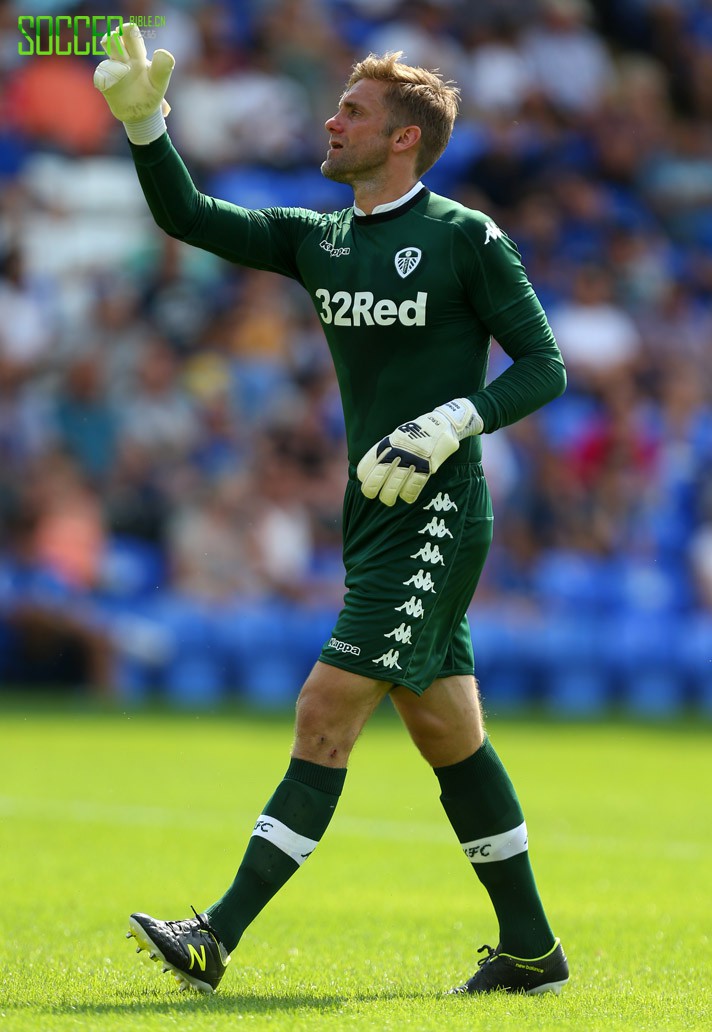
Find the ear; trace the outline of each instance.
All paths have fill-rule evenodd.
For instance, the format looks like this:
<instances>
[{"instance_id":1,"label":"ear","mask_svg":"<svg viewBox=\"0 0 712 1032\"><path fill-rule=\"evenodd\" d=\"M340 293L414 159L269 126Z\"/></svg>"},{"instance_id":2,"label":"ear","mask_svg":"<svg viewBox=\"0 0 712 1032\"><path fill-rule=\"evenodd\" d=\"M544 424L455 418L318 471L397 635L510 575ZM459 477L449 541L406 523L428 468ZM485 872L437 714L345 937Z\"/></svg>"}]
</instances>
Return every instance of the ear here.
<instances>
[{"instance_id":1,"label":"ear","mask_svg":"<svg viewBox=\"0 0 712 1032\"><path fill-rule=\"evenodd\" d=\"M419 143L421 136L421 130L419 126L412 125L398 129L394 135L393 144L393 148L395 152L403 152L415 146Z\"/></svg>"}]
</instances>

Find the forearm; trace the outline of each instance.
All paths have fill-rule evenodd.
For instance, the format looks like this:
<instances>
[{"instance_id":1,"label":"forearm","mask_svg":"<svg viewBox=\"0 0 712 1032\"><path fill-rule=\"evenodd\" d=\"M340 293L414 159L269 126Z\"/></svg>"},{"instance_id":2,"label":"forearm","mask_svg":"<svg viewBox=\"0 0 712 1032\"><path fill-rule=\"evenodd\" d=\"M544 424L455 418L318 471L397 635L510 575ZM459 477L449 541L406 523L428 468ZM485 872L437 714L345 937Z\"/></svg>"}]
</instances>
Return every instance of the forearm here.
<instances>
[{"instance_id":1,"label":"forearm","mask_svg":"<svg viewBox=\"0 0 712 1032\"><path fill-rule=\"evenodd\" d=\"M489 433L522 419L561 395L566 387L566 373L561 356L556 357L543 350L541 354L532 354L518 360L495 379L484 389L468 396L477 409L484 423L484 432Z\"/></svg>"},{"instance_id":2,"label":"forearm","mask_svg":"<svg viewBox=\"0 0 712 1032\"><path fill-rule=\"evenodd\" d=\"M529 317L504 346L514 363L482 389L468 396L476 408L484 423L484 432L489 433L522 419L562 394L566 387L566 372L562 357L543 310L539 306L538 311L530 312Z\"/></svg>"},{"instance_id":3,"label":"forearm","mask_svg":"<svg viewBox=\"0 0 712 1032\"><path fill-rule=\"evenodd\" d=\"M173 147L167 134L163 134L159 139L146 145L130 145L140 184L152 215L158 226L170 235L182 239L188 238L202 217L204 205L204 197L197 189L179 154Z\"/></svg>"},{"instance_id":4,"label":"forearm","mask_svg":"<svg viewBox=\"0 0 712 1032\"><path fill-rule=\"evenodd\" d=\"M280 219L277 212L252 211L202 193L196 187L187 168L172 144L168 135L164 133L160 138L146 145L130 145L140 183L152 214L158 226L170 235L234 263L275 272L295 278L299 276L295 260L296 247L290 235L290 227L298 236L299 230L286 215Z\"/></svg>"}]
</instances>

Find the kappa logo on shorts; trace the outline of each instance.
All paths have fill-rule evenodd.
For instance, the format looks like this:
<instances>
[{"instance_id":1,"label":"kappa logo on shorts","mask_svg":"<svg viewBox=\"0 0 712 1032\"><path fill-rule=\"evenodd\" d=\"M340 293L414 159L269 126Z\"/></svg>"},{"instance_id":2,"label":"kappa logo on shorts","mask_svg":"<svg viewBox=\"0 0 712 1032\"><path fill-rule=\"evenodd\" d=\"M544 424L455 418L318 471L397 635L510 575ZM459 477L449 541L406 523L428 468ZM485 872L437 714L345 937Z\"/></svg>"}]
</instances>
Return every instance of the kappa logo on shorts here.
<instances>
[{"instance_id":1,"label":"kappa logo on shorts","mask_svg":"<svg viewBox=\"0 0 712 1032\"><path fill-rule=\"evenodd\" d=\"M425 571L421 568L417 573L402 583L406 586L412 585L421 590L429 591L432 593L436 593L434 582L429 571Z\"/></svg>"},{"instance_id":2,"label":"kappa logo on shorts","mask_svg":"<svg viewBox=\"0 0 712 1032\"><path fill-rule=\"evenodd\" d=\"M439 493L432 498L428 504L422 507L426 510L434 509L438 512L446 512L451 510L458 511L457 505L450 498L448 493L437 492Z\"/></svg>"},{"instance_id":3,"label":"kappa logo on shorts","mask_svg":"<svg viewBox=\"0 0 712 1032\"><path fill-rule=\"evenodd\" d=\"M337 651L352 654L357 656L361 654L361 647L351 645L351 644L332 637L327 644L329 647L333 648Z\"/></svg>"},{"instance_id":4,"label":"kappa logo on shorts","mask_svg":"<svg viewBox=\"0 0 712 1032\"><path fill-rule=\"evenodd\" d=\"M434 515L430 522L418 532L421 534L428 533L432 536L442 538L446 536L452 538L453 536L446 526L444 520L436 518Z\"/></svg>"},{"instance_id":5,"label":"kappa logo on shorts","mask_svg":"<svg viewBox=\"0 0 712 1032\"><path fill-rule=\"evenodd\" d=\"M394 260L396 269L400 277L404 278L413 272L420 262L422 255L421 249L416 247L407 247L398 251L395 255Z\"/></svg>"},{"instance_id":6,"label":"kappa logo on shorts","mask_svg":"<svg viewBox=\"0 0 712 1032\"><path fill-rule=\"evenodd\" d=\"M438 563L443 566L445 565L444 557L440 551L438 544L433 545L430 541L426 541L419 551L412 555L411 558L424 560L434 565Z\"/></svg>"},{"instance_id":7,"label":"kappa logo on shorts","mask_svg":"<svg viewBox=\"0 0 712 1032\"><path fill-rule=\"evenodd\" d=\"M422 619L425 612L422 601L413 594L410 599L405 602L400 606L394 607L396 611L405 611L410 616Z\"/></svg>"},{"instance_id":8,"label":"kappa logo on shorts","mask_svg":"<svg viewBox=\"0 0 712 1032\"><path fill-rule=\"evenodd\" d=\"M411 644L412 632L411 626L401 622L401 624L390 632L383 635L386 637L394 637L397 642L404 644Z\"/></svg>"},{"instance_id":9,"label":"kappa logo on shorts","mask_svg":"<svg viewBox=\"0 0 712 1032\"><path fill-rule=\"evenodd\" d=\"M371 660L375 664L381 664L387 668L393 668L402 669L398 662L399 656L399 650L390 649L387 653L385 653L377 659Z\"/></svg>"}]
</instances>

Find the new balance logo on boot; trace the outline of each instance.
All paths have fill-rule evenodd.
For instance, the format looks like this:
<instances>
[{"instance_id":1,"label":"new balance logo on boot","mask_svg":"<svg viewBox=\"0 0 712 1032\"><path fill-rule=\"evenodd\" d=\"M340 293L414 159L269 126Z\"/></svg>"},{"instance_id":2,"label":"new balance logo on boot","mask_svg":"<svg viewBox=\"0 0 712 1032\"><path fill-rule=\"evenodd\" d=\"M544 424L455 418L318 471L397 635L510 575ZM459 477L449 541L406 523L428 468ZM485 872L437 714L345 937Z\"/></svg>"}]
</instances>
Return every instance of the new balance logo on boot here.
<instances>
[{"instance_id":1,"label":"new balance logo on boot","mask_svg":"<svg viewBox=\"0 0 712 1032\"><path fill-rule=\"evenodd\" d=\"M465 984L450 990L450 994L471 994L498 991L531 995L552 992L558 995L569 978L568 962L559 939L556 939L553 948L541 958L518 958L502 952L499 946L495 949L486 945L481 947L478 952L488 951L488 955L478 962L478 970Z\"/></svg>"},{"instance_id":2,"label":"new balance logo on boot","mask_svg":"<svg viewBox=\"0 0 712 1032\"><path fill-rule=\"evenodd\" d=\"M217 989L230 959L229 954L211 927L206 914L198 914L194 909L195 917L180 921L161 921L141 912L130 915L127 938L134 937L138 942L137 951L148 950L151 959L163 961L163 972L172 971L182 990L190 987L202 992L211 993Z\"/></svg>"}]
</instances>

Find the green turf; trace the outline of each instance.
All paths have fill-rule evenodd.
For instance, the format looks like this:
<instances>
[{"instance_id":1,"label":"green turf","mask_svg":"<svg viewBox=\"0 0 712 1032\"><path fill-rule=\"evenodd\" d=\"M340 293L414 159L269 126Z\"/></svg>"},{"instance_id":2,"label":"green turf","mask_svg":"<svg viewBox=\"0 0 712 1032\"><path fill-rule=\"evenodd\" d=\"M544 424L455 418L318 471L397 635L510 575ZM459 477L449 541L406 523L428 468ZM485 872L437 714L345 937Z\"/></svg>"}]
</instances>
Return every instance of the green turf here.
<instances>
[{"instance_id":1,"label":"green turf","mask_svg":"<svg viewBox=\"0 0 712 1032\"><path fill-rule=\"evenodd\" d=\"M495 927L485 894L460 852L440 810L434 778L389 714L378 715L356 748L342 801L328 834L315 854L248 931L216 996L179 995L173 982L124 938L128 912L140 908L164 917L180 917L211 903L231 879L255 817L286 767L291 732L289 719L231 712L219 716L48 710L0 706L0 874L3 934L0 943L0 1029L4 1032L56 1030L233 1030L237 1029L342 1030L674 1030L711 1028L712 834L710 828L710 728L493 722L490 731L518 786L529 822L532 854L542 893L569 955L573 980L560 997L446 997L442 991L473 973L478 945L497 942Z\"/></svg>"}]
</instances>

